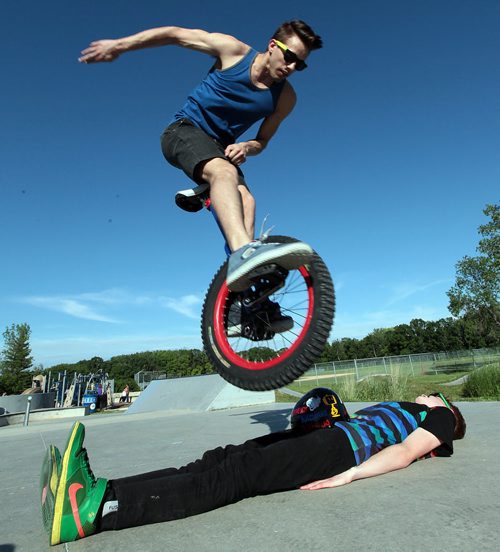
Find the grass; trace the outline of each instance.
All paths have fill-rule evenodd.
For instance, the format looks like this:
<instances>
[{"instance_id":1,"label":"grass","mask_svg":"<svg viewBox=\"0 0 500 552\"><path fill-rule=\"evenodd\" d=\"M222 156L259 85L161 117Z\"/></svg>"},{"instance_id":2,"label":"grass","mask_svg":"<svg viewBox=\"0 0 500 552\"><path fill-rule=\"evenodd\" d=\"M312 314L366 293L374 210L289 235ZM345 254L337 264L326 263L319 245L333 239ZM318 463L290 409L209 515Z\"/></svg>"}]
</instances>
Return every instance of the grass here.
<instances>
[{"instance_id":1,"label":"grass","mask_svg":"<svg viewBox=\"0 0 500 552\"><path fill-rule=\"evenodd\" d=\"M373 402L393 400L402 400L413 401L417 395L440 391L452 401L463 400L500 400L500 362L495 362L488 366L471 371L459 371L453 372L411 376L406 373L401 374L397 369L387 376L371 376L357 382L353 375L345 375L341 377L325 376L303 380L298 380L287 387L292 390L302 394L316 387L320 386L333 388L347 402L359 401ZM277 391L275 399L279 402L295 402L292 396ZM461 378L468 374L467 382L454 385L446 385Z\"/></svg>"}]
</instances>

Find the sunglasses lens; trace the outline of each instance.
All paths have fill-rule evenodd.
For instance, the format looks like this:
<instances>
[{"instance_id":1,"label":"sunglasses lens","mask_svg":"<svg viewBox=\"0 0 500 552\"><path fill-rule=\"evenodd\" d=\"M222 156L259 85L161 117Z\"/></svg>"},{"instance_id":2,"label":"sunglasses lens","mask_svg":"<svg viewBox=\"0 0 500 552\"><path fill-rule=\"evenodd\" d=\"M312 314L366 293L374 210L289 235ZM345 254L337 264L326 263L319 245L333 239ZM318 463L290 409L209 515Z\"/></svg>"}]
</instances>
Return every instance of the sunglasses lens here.
<instances>
[{"instance_id":1,"label":"sunglasses lens","mask_svg":"<svg viewBox=\"0 0 500 552\"><path fill-rule=\"evenodd\" d=\"M296 69L297 71L301 71L305 69L307 66L305 62L297 57L297 55L289 50L284 50L283 52L285 61L288 65L289 64L295 63Z\"/></svg>"}]
</instances>

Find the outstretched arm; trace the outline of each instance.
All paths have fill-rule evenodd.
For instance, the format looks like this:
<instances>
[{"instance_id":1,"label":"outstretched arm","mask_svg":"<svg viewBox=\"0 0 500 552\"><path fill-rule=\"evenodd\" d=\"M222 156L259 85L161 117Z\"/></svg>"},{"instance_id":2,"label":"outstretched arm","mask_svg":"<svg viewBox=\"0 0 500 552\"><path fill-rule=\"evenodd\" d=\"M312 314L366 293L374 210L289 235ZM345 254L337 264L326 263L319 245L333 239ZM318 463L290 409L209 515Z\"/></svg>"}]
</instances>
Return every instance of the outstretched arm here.
<instances>
[{"instance_id":1,"label":"outstretched arm","mask_svg":"<svg viewBox=\"0 0 500 552\"><path fill-rule=\"evenodd\" d=\"M89 47L82 51L79 61L83 63L112 62L125 52L139 49L169 45L175 45L199 51L211 55L220 59L223 65L231 62L232 58L244 55L248 50L248 46L231 36L219 33L211 33L198 29L189 29L172 26L168 26L145 30L133 35L121 38L100 40L91 43Z\"/></svg>"},{"instance_id":2,"label":"outstretched arm","mask_svg":"<svg viewBox=\"0 0 500 552\"><path fill-rule=\"evenodd\" d=\"M355 480L376 476L407 467L410 464L415 460L427 454L441 444L440 440L430 432L421 428L416 428L402 443L393 445L386 448L374 455L366 461L361 464L333 477L313 482L301 487L304 490L315 490L326 488L338 487L350 483Z\"/></svg>"}]
</instances>

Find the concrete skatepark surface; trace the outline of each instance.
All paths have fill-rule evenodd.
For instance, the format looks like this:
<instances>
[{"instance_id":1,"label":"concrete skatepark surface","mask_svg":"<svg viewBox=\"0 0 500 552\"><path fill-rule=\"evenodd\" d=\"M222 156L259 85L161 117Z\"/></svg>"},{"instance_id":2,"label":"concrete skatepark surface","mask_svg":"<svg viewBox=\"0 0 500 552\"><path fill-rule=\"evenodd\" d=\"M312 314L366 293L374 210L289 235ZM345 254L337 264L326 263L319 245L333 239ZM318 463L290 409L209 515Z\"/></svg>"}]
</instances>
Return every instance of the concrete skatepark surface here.
<instances>
[{"instance_id":1,"label":"concrete skatepark surface","mask_svg":"<svg viewBox=\"0 0 500 552\"><path fill-rule=\"evenodd\" d=\"M498 543L498 522L500 487L498 460L500 452L500 402L458 403L469 425L465 440L455 442L455 455L450 459L439 458L418 462L406 469L339 488L312 492L294 491L247 499L236 504L187 519L95 535L80 541L50 548L42 525L38 502L38 482L40 466L47 444L53 443L63 450L72 420L30 423L29 427L11 426L0 428L0 552L73 551L226 551L297 551L336 550L415 551L496 550ZM86 444L94 474L108 478L125 476L169 466L180 466L199 456L208 448L233 443L288 427L291 403L274 404L214 411L176 414L163 411L128 415L122 413L96 414L81 419L86 427ZM349 403L348 408L352 412L362 407L362 403Z\"/></svg>"}]
</instances>

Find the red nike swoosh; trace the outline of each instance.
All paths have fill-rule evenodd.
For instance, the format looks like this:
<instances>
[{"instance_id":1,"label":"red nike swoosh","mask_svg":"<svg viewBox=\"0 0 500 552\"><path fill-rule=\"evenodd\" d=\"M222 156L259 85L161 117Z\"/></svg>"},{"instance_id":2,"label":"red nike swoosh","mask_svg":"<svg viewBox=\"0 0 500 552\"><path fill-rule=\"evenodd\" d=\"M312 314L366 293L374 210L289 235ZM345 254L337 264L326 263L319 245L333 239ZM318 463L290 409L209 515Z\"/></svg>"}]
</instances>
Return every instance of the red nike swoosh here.
<instances>
[{"instance_id":1,"label":"red nike swoosh","mask_svg":"<svg viewBox=\"0 0 500 552\"><path fill-rule=\"evenodd\" d=\"M74 483L69 486L68 493L73 515L75 522L80 538L84 538L85 536L81 523L79 511L77 502L76 497L78 491L84 487L79 483Z\"/></svg>"}]
</instances>

